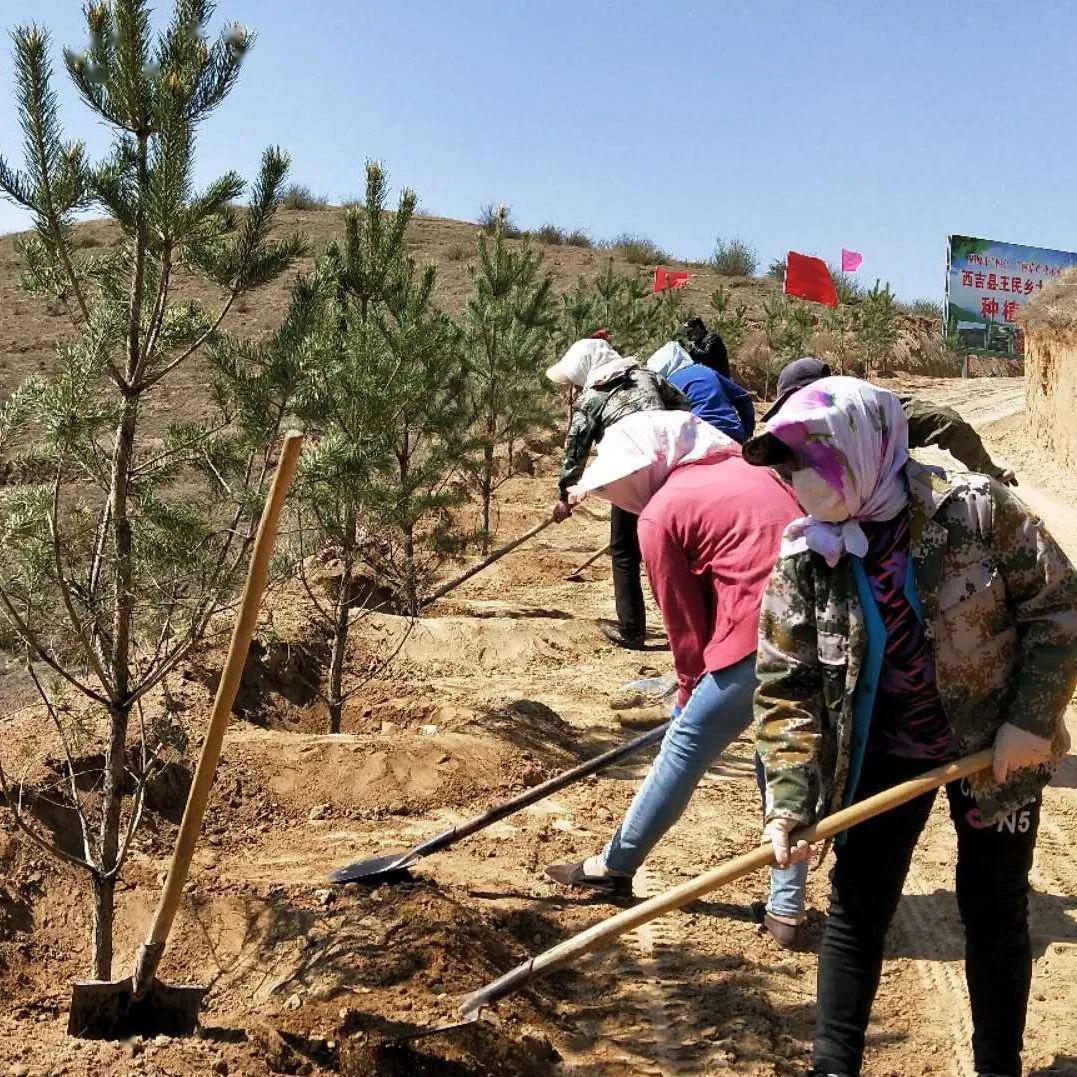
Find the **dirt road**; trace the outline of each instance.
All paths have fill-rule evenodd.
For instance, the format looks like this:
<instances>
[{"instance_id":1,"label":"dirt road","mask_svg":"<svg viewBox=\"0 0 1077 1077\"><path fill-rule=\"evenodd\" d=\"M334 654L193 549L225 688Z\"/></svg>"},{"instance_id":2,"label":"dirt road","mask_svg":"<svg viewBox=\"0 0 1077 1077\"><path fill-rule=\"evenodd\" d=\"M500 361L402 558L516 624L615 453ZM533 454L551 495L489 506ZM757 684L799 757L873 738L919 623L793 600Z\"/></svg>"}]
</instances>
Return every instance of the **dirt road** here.
<instances>
[{"instance_id":1,"label":"dirt road","mask_svg":"<svg viewBox=\"0 0 1077 1077\"><path fill-rule=\"evenodd\" d=\"M40 861L8 835L2 849L8 888L0 896L0 983L15 1003L0 1019L0 1072L41 1073L262 1073L628 1075L803 1073L810 1051L815 953L782 953L749 922L744 905L762 893L762 879L749 880L634 932L619 944L498 1007L490 1020L465 1035L430 1039L396 1050L378 1046L386 1032L448 1018L459 995L612 911L608 905L566 894L542 879L543 864L599 850L646 769L644 760L573 787L420 865L413 883L373 890L328 888L325 871L349 859L403 847L627 736L609 702L628 679L667 672L671 663L652 607L652 647L644 654L615 651L601 640L592 623L611 609L608 567L601 562L576 584L562 577L608 537L598 507L544 534L437 606L410 633L394 618L371 618L359 627L355 663L402 644L399 660L355 697L338 736L319 735L324 719L284 682L254 722L237 722L228 738L207 829L175 940L161 973L168 980L210 982L205 1037L183 1043L83 1044L63 1036L68 981L82 970L85 927L75 880ZM868 1075L972 1077L960 931L952 896L954 844L947 817L938 805L917 854L894 932L870 1038ZM1030 1075L1077 1074L1073 984L1077 978L1077 916L1071 848L1077 833L1077 760L1070 757L1047 795L1031 907L1036 964L1025 1058ZM748 741L740 741L704 781L684 816L636 879L639 893L651 894L759 842L759 809ZM1020 442L1020 382L918 382L916 389L965 411L1022 475L1022 491L1077 559L1077 496ZM122 901L122 953L130 953L151 906L174 823L163 810L151 820ZM524 530L549 499L550 479L513 479L502 500L502 534ZM303 635L299 606L284 594L273 603L272 632L285 648ZM210 691L197 670L173 688L175 705L194 715L203 711ZM809 881L814 909L823 907L824 871ZM810 938L817 943L822 917L814 912Z\"/></svg>"}]
</instances>

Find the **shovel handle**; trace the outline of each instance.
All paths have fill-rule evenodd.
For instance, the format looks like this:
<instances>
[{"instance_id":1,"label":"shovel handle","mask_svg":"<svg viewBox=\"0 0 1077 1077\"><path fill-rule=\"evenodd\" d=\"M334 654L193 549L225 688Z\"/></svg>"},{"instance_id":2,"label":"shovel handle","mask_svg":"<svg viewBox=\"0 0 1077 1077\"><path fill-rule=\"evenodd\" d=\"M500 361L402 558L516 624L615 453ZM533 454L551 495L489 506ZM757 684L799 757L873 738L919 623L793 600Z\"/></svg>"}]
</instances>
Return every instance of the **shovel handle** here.
<instances>
[{"instance_id":1,"label":"shovel handle","mask_svg":"<svg viewBox=\"0 0 1077 1077\"><path fill-rule=\"evenodd\" d=\"M421 600L419 608L424 608L436 601L538 534L555 521L551 517L547 517L524 533L493 551L482 560L438 587L432 593Z\"/></svg>"},{"instance_id":2,"label":"shovel handle","mask_svg":"<svg viewBox=\"0 0 1077 1077\"><path fill-rule=\"evenodd\" d=\"M284 437L271 488L260 519L230 644L215 697L201 752L193 778L167 878L150 931L136 961L135 991L145 987L152 978L178 908L203 820L226 730L257 620L262 596L266 583L280 515L296 469L304 437L295 431Z\"/></svg>"},{"instance_id":3,"label":"shovel handle","mask_svg":"<svg viewBox=\"0 0 1077 1077\"><path fill-rule=\"evenodd\" d=\"M413 848L405 857L421 857L440 850L572 784L661 740L669 724L667 721L624 744L609 750L522 792L469 820L448 829Z\"/></svg>"},{"instance_id":4,"label":"shovel handle","mask_svg":"<svg viewBox=\"0 0 1077 1077\"><path fill-rule=\"evenodd\" d=\"M620 935L667 912L677 909L726 884L761 868L775 865L771 845L767 843L601 922L521 964L495 981L466 997L460 1005L461 1014L467 1016L508 995L533 978L560 969L576 959L601 947ZM813 843L830 839L857 824L903 804L952 781L966 777L991 766L993 750L988 748L956 761L936 768L917 778L904 782L826 817L818 823L795 832L790 840Z\"/></svg>"}]
</instances>

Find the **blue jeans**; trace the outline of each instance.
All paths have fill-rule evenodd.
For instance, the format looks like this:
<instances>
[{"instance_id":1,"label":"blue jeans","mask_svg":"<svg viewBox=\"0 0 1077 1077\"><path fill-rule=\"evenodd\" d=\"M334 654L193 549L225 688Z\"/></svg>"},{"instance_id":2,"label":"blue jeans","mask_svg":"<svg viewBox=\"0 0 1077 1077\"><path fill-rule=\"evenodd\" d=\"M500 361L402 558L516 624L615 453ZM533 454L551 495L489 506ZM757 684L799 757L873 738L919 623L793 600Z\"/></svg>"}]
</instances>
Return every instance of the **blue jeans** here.
<instances>
[{"instance_id":1,"label":"blue jeans","mask_svg":"<svg viewBox=\"0 0 1077 1077\"><path fill-rule=\"evenodd\" d=\"M664 737L658 754L624 819L602 854L609 870L631 875L640 867L651 850L681 816L703 774L751 723L756 682L754 653L732 666L703 675L679 716L672 721ZM798 916L804 912L804 893L808 864L800 862L785 869L772 869L768 910L776 915Z\"/></svg>"}]
</instances>

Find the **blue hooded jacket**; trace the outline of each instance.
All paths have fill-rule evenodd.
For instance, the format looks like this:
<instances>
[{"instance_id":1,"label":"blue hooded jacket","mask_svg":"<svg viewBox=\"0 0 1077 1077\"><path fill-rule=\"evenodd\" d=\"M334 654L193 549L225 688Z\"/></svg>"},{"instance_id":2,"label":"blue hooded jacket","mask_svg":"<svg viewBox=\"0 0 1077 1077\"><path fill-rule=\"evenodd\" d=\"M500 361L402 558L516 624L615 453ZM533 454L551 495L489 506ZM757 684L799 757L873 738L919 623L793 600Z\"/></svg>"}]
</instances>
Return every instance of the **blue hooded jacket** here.
<instances>
[{"instance_id":1,"label":"blue hooded jacket","mask_svg":"<svg viewBox=\"0 0 1077 1077\"><path fill-rule=\"evenodd\" d=\"M690 403L692 413L709 423L738 442L743 443L754 432L755 414L750 395L743 387L706 366L693 360L677 342L670 341L655 352L648 361L647 367L665 378L684 393Z\"/></svg>"}]
</instances>

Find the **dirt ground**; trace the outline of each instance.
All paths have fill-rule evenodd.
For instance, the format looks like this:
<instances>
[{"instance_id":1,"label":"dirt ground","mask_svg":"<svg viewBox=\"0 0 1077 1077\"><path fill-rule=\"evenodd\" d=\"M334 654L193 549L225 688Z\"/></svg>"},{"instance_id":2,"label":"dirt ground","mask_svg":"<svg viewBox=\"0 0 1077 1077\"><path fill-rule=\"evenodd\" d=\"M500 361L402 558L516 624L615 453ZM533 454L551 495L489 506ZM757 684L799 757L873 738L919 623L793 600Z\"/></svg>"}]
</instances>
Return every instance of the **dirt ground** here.
<instances>
[{"instance_id":1,"label":"dirt ground","mask_svg":"<svg viewBox=\"0 0 1077 1077\"><path fill-rule=\"evenodd\" d=\"M744 905L764 892L761 877L746 880L623 937L620 943L506 1001L467 1032L387 1046L393 1035L449 1019L461 995L614 911L610 905L565 893L542 879L545 863L599 850L646 770L646 757L574 786L418 865L412 882L373 889L328 886L326 872L349 860L403 848L629 736L610 704L627 680L669 672L671 660L652 606L652 639L646 653L620 652L604 644L593 623L613 606L607 562L601 561L574 584L563 576L606 541L605 512L596 503L476 577L411 628L393 617L370 617L355 629L354 666L400 647L397 660L356 694L335 737L289 673L301 659L302 605L286 591L273 596L263 635L275 641L251 667L263 694L229 730L205 832L161 978L210 985L199 1038L88 1043L64 1034L70 986L88 964L81 880L44 859L0 822L0 987L10 1002L0 1015L0 1074L172 1074L535 1075L800 1074L808 1061L825 870L812 875L810 945L803 953L782 952L749 921ZM873 1077L972 1077L961 931L952 894L954 840L939 805L916 855L889 947L865 1071ZM1077 758L1070 756L1046 796L1031 906L1035 966L1025 1059L1032 1076L1077 1074L1077 904L1071 848L1077 833ZM684 816L637 877L637 894L653 894L759 842L759 810L748 741L742 739L706 777ZM1022 423L1023 389L1020 380L918 381L916 391L962 409L1021 478L1020 491L1077 560L1077 484L1028 446ZM121 893L117 974L122 974L152 911L184 792L181 779L158 796ZM551 480L542 475L514 479L502 496L500 530L506 537L527 527L550 500ZM211 648L172 687L172 706L196 727L207 709L219 654ZM17 711L4 719L7 750L28 736L29 718Z\"/></svg>"}]
</instances>

